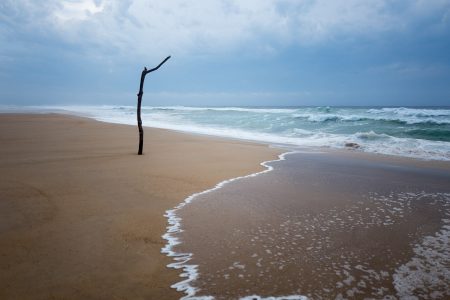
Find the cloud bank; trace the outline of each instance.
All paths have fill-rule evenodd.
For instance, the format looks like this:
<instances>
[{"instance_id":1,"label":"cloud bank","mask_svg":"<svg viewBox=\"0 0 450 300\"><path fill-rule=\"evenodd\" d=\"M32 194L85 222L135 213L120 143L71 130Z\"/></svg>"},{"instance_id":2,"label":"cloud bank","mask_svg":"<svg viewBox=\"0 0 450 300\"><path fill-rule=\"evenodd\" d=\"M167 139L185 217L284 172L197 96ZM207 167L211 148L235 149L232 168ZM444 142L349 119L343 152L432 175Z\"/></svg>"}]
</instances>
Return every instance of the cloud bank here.
<instances>
[{"instance_id":1,"label":"cloud bank","mask_svg":"<svg viewBox=\"0 0 450 300\"><path fill-rule=\"evenodd\" d=\"M405 31L414 26L426 24L426 30L437 30L448 27L450 22L450 0L428 0L402 1L380 0L337 0L333 1L319 0L174 0L134 0L122 1L118 0L42 1L20 0L5 0L1 5L1 21L8 26L0 31L3 41L12 39L16 35L40 35L58 40L85 50L91 55L111 55L130 56L142 58L161 56L167 53L178 55L214 55L233 52L237 53L247 49L258 52L271 54L281 48L292 45L312 46L331 41L358 37L375 38L380 34Z\"/></svg>"}]
</instances>

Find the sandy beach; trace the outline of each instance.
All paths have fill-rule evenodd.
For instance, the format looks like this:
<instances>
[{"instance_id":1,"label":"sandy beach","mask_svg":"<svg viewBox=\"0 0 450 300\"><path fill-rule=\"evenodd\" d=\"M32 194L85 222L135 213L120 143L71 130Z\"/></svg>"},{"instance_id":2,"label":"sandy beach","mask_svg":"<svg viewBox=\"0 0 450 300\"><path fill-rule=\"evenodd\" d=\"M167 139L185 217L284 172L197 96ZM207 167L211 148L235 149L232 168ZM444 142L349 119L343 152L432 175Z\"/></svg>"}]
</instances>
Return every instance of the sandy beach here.
<instances>
[{"instance_id":1,"label":"sandy beach","mask_svg":"<svg viewBox=\"0 0 450 300\"><path fill-rule=\"evenodd\" d=\"M260 162L274 158L281 152L267 146L217 138L185 134L164 130L145 128L144 156L137 156L137 128L132 126L108 124L84 118L54 114L2 114L0 121L0 299L176 299L183 295L170 288L178 279L179 272L165 267L171 260L160 253L164 241L161 237L165 230L167 220L162 214L191 194L208 188L220 181L262 170Z\"/></svg>"},{"instance_id":2,"label":"sandy beach","mask_svg":"<svg viewBox=\"0 0 450 300\"><path fill-rule=\"evenodd\" d=\"M217 299L229 299L282 296L291 296L295 299L356 299L360 297L395 299L409 299L413 297L444 299L448 294L450 218L450 162L429 161L359 152L353 150L305 149L283 156L284 160L261 166L261 162L275 159L286 150L271 148L266 145L152 128L145 129L144 156L137 156L137 130L135 126L117 125L74 116L55 114L2 114L0 118L0 299L178 299L184 295L169 286L181 281L181 271L166 267L174 261L160 252L166 242L161 236L166 233L167 220L164 213L178 205L188 196L212 188L221 181L273 168L270 172L233 181L216 190L197 196L195 201L175 212L182 219L180 232L172 234L182 242L170 249L176 252L193 253L189 264L197 265L197 279L188 284L197 290L195 296L213 296Z\"/></svg>"}]
</instances>

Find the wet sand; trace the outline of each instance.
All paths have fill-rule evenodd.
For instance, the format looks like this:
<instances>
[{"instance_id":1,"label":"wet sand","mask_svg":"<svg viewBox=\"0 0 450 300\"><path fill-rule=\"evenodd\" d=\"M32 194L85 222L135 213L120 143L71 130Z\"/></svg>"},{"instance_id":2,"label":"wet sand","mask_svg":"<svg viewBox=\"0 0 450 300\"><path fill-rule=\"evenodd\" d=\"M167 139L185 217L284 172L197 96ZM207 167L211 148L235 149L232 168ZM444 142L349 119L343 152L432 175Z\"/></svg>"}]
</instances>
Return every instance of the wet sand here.
<instances>
[{"instance_id":1,"label":"wet sand","mask_svg":"<svg viewBox=\"0 0 450 300\"><path fill-rule=\"evenodd\" d=\"M179 272L165 267L171 260L159 252L165 242L161 237L168 223L163 213L178 204L190 194L204 190L225 179L250 173L263 169L258 163L274 158L280 152L263 145L178 133L171 131L145 128L144 156L137 156L137 127L102 123L88 119L54 114L42 115L26 115L4 114L0 116L0 299L176 299L183 295L169 286L179 280Z\"/></svg>"},{"instance_id":2,"label":"wet sand","mask_svg":"<svg viewBox=\"0 0 450 300\"><path fill-rule=\"evenodd\" d=\"M179 212L184 232L176 235L184 242L175 247L176 251L194 253L190 264L198 265L199 277L191 285L199 290L197 296L213 295L217 299L236 299L247 296L307 296L313 299L411 299L415 296L421 299L449 299L450 292L450 162L430 162L347 151L327 151L322 153L299 153L287 155L285 161L270 164L276 168L271 172L233 182L216 191L200 196Z\"/></svg>"}]
</instances>

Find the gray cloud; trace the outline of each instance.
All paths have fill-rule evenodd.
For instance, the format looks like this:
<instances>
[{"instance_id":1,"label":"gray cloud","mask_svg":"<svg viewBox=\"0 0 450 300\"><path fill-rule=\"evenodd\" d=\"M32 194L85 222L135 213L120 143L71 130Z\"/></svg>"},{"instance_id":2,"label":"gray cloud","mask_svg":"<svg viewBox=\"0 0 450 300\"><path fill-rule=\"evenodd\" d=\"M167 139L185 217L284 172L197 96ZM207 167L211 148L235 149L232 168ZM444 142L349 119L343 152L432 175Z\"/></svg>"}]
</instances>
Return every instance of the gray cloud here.
<instances>
[{"instance_id":1,"label":"gray cloud","mask_svg":"<svg viewBox=\"0 0 450 300\"><path fill-rule=\"evenodd\" d=\"M370 36L385 32L404 30L416 22L437 15L436 22L441 23L448 19L450 4L449 0L407 1L371 0L365 1L355 0L317 1L278 0L231 0L227 1L215 0L149 0L121 1L117 0L43 1L15 0L2 3L2 21L12 25L10 30L32 31L39 34L52 35L67 43L89 48L102 54L115 54L139 57L157 57L170 53L179 55L188 54L214 54L227 53L251 46L254 50L271 52L278 47L291 44L314 45L328 40L357 35Z\"/></svg>"}]
</instances>

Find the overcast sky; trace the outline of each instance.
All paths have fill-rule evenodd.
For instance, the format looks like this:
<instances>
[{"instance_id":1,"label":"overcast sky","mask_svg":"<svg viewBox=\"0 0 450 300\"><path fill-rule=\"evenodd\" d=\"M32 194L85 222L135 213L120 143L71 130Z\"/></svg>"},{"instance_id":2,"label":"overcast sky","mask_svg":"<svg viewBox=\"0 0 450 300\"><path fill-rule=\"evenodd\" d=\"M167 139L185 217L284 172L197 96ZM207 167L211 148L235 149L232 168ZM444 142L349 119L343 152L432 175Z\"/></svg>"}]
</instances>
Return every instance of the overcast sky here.
<instances>
[{"instance_id":1,"label":"overcast sky","mask_svg":"<svg viewBox=\"0 0 450 300\"><path fill-rule=\"evenodd\" d=\"M141 71L144 66L153 67L168 55L173 56L161 69L147 76L144 93L144 105L262 105L450 105L450 0L234 0L96 0L66 1L0 0L0 104L32 105L45 104L112 104L135 105Z\"/></svg>"}]
</instances>

